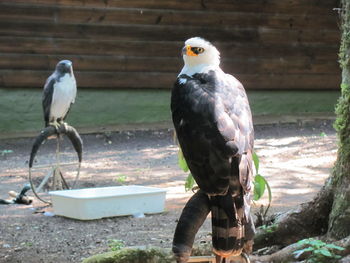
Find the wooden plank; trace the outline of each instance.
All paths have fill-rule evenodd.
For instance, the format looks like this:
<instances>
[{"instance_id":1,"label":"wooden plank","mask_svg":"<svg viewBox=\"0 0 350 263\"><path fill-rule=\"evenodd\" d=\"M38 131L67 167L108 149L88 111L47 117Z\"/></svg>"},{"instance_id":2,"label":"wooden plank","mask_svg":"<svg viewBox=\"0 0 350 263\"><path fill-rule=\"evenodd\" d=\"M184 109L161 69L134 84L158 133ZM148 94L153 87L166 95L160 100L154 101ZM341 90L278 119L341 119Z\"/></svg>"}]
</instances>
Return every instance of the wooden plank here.
<instances>
[{"instance_id":1,"label":"wooden plank","mask_svg":"<svg viewBox=\"0 0 350 263\"><path fill-rule=\"evenodd\" d=\"M171 89L177 74L173 73L143 72L76 72L75 73L77 79L78 87L83 88L150 88ZM244 85L248 89L258 90L261 89L276 89L280 90L297 89L318 90L339 89L340 81L340 75L332 74L237 74L236 76ZM52 72L46 71L14 70L0 70L0 86L5 88L16 87L42 87L47 77Z\"/></svg>"},{"instance_id":2,"label":"wooden plank","mask_svg":"<svg viewBox=\"0 0 350 263\"><path fill-rule=\"evenodd\" d=\"M19 22L0 20L0 34L10 36L32 36L37 37L70 38L75 38L94 39L134 41L139 39L146 40L173 41L181 41L194 36L200 35L210 40L221 41L233 40L236 42L257 42L263 44L267 44L276 43L288 45L298 43L307 44L311 43L334 44L339 43L340 39L339 31L321 30L316 31L314 30L274 29L266 27L248 28L221 26L208 28L195 26L174 26L152 25L114 25L62 24L31 22Z\"/></svg>"},{"instance_id":3,"label":"wooden plank","mask_svg":"<svg viewBox=\"0 0 350 263\"><path fill-rule=\"evenodd\" d=\"M334 11L332 9L339 6L339 0L292 0L288 1L272 0L245 0L243 5L241 0L191 0L193 1L179 0L175 1L171 0L155 0L151 1L137 0L106 0L102 1L90 0L55 0L51 1L43 0L9 0L6 2L19 3L68 6L81 6L90 7L109 8L113 7L124 8L160 9L191 10L212 10L221 11L252 12L281 13L306 14L310 13L317 14L330 14Z\"/></svg>"},{"instance_id":4,"label":"wooden plank","mask_svg":"<svg viewBox=\"0 0 350 263\"><path fill-rule=\"evenodd\" d=\"M78 87L89 88L170 88L175 80L177 74L174 73L136 72L131 73L127 72L79 72L75 71L75 76L77 80ZM46 79L53 71L14 70L0 70L0 87L43 87Z\"/></svg>"},{"instance_id":5,"label":"wooden plank","mask_svg":"<svg viewBox=\"0 0 350 263\"><path fill-rule=\"evenodd\" d=\"M11 2L0 1L0 17L9 20L13 20L15 21L19 19L23 21L38 21L45 22L54 21L56 12L60 9L55 6L46 6L44 7L40 5L39 6L31 4L21 4L19 5L15 3ZM62 8L68 8L67 6Z\"/></svg>"},{"instance_id":6,"label":"wooden plank","mask_svg":"<svg viewBox=\"0 0 350 263\"><path fill-rule=\"evenodd\" d=\"M5 53L0 53L0 69L16 70L19 69L30 70L28 69L35 70L43 70L51 68L54 68L54 66L50 65L48 56L44 55L23 54Z\"/></svg>"},{"instance_id":7,"label":"wooden plank","mask_svg":"<svg viewBox=\"0 0 350 263\"><path fill-rule=\"evenodd\" d=\"M182 58L180 56L176 57L136 57L114 56L81 56L69 55L71 56L59 55L9 54L0 54L0 69L23 70L53 70L57 62L63 59L69 59L73 61L74 69L80 71L97 71L106 72L110 71L115 72L119 71L124 72L171 72L178 73L183 66ZM257 59L253 57L247 58L223 59L222 64L223 71L237 74L258 73L264 74L273 72L280 74L294 73L305 74L323 73L328 74L332 73L336 74L340 74L340 69L337 60L336 54L334 54L334 59L320 59L303 56L299 57L284 55L286 56L278 58L274 57Z\"/></svg>"},{"instance_id":8,"label":"wooden plank","mask_svg":"<svg viewBox=\"0 0 350 263\"><path fill-rule=\"evenodd\" d=\"M335 23L336 13L331 9L339 4L334 0L291 0L287 2L278 0L246 0L243 5L242 0L198 0L190 1L154 0L150 1L132 0L107 0L103 1L87 0L15 0L11 1L0 1L0 57L0 82L8 86L42 86L40 79L45 80L59 59L68 58L73 60L78 79L82 87L130 88L169 88L182 65L180 53L184 40L195 35L200 35L214 41L221 52L223 59L222 65L225 71L235 73L249 89L289 89L338 88L339 74L336 55L338 51L339 33Z\"/></svg>"},{"instance_id":9,"label":"wooden plank","mask_svg":"<svg viewBox=\"0 0 350 263\"><path fill-rule=\"evenodd\" d=\"M106 88L152 88L171 89L178 73L138 72L122 72L112 73L108 72L104 73L98 72L77 72L77 79L79 86L89 88L93 87ZM311 89L309 90L316 89L334 89L338 90L340 85L340 75L332 74L236 74L237 78L242 81L247 89Z\"/></svg>"},{"instance_id":10,"label":"wooden plank","mask_svg":"<svg viewBox=\"0 0 350 263\"><path fill-rule=\"evenodd\" d=\"M253 74L258 72L260 74L266 74L270 73L279 74L321 74L319 73L329 74L333 73L336 74L340 74L339 64L337 60L337 56L335 55L333 60L321 60L303 56L304 57L298 57L286 56L278 58L261 58L257 59L252 57L243 59L224 59L221 64L223 71L238 74Z\"/></svg>"},{"instance_id":11,"label":"wooden plank","mask_svg":"<svg viewBox=\"0 0 350 263\"><path fill-rule=\"evenodd\" d=\"M248 12L244 13L240 12L194 11L190 10L156 10L149 9L145 10L125 8L102 8L68 7L62 6L58 8L55 6L48 6L44 8L40 6L26 5L15 5L11 3L2 3L0 6L0 18L8 20L16 20L20 19L22 22L35 21L61 23L69 23L100 24L104 25L113 24L139 24L150 25L154 24L165 25L179 25L214 26L223 25L227 26L231 25L243 27L256 27L256 25L275 28L294 29L331 29L339 31L337 23L337 14L325 16L310 14L306 15L292 14L272 14Z\"/></svg>"},{"instance_id":12,"label":"wooden plank","mask_svg":"<svg viewBox=\"0 0 350 263\"><path fill-rule=\"evenodd\" d=\"M183 46L183 41L120 41L93 39L64 39L60 38L56 39L48 38L22 37L10 37L0 36L0 52L7 53L49 54L54 55L101 55L108 56L112 55L121 56L167 57L178 57ZM338 44L332 45L310 45L306 46L300 45L285 46L277 44L263 45L256 43L252 43L214 42L221 53L223 58L245 58L249 57L262 58L266 58L273 57L278 58L286 56L307 56L311 58L324 59L334 59L339 49Z\"/></svg>"},{"instance_id":13,"label":"wooden plank","mask_svg":"<svg viewBox=\"0 0 350 263\"><path fill-rule=\"evenodd\" d=\"M106 72L110 71L115 72L119 71L126 72L177 72L182 68L183 64L181 56L175 57L137 57L115 56L98 56L52 55L30 54L16 54L11 53L3 54L0 53L0 69L23 70L47 70L54 69L56 64L59 60L68 59L72 61L74 69L81 71L99 71Z\"/></svg>"},{"instance_id":14,"label":"wooden plank","mask_svg":"<svg viewBox=\"0 0 350 263\"><path fill-rule=\"evenodd\" d=\"M242 82L247 89L258 90L258 89L271 90L300 90L298 89L307 90L339 90L341 80L341 76L337 74L276 74L273 73L269 74L237 74L237 78Z\"/></svg>"},{"instance_id":15,"label":"wooden plank","mask_svg":"<svg viewBox=\"0 0 350 263\"><path fill-rule=\"evenodd\" d=\"M33 37L12 37L0 36L0 52L9 53L47 54L83 55L98 55L141 56L147 56L174 57L179 55L184 42L143 41L121 41L93 39L65 39L63 38L55 39L48 37L41 38Z\"/></svg>"}]
</instances>

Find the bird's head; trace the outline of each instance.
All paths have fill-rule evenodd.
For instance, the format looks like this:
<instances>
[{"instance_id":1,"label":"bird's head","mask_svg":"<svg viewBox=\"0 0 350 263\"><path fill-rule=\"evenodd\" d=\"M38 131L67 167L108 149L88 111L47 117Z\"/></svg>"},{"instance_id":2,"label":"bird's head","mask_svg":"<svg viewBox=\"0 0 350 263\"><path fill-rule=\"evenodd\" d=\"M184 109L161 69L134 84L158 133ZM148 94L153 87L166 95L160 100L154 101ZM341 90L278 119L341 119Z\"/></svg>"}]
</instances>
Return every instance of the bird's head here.
<instances>
[{"instance_id":1,"label":"bird's head","mask_svg":"<svg viewBox=\"0 0 350 263\"><path fill-rule=\"evenodd\" d=\"M73 63L69 60L62 60L58 62L56 66L56 71L57 71L62 74L69 73L73 73L72 64Z\"/></svg>"},{"instance_id":2,"label":"bird's head","mask_svg":"<svg viewBox=\"0 0 350 263\"><path fill-rule=\"evenodd\" d=\"M183 59L184 59L185 66L193 67L201 65L215 66L219 66L220 62L220 52L208 41L202 38L198 37L194 37L185 41L185 45L182 50Z\"/></svg>"}]
</instances>

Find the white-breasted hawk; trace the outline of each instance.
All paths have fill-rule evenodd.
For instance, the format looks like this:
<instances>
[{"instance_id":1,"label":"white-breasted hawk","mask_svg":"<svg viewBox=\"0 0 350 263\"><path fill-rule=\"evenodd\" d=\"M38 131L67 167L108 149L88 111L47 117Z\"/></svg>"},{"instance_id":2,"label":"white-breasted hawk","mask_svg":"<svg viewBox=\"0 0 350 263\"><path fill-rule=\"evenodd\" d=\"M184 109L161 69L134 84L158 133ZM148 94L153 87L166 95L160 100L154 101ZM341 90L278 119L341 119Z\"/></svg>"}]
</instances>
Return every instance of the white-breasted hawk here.
<instances>
[{"instance_id":1,"label":"white-breasted hawk","mask_svg":"<svg viewBox=\"0 0 350 263\"><path fill-rule=\"evenodd\" d=\"M187 40L182 51L184 63L184 67L179 74L172 90L171 103L172 117L179 143L185 159L192 174L200 189L189 201L184 208L175 231L173 246L173 251L179 263L187 262L190 255L195 235L210 211L212 215L212 238L214 252L217 256L217 262L225 262L228 257L251 252L252 244L255 231L250 212L252 173L252 158L254 134L251 112L247 96L244 87L236 78L231 75L224 73L220 67L220 53L210 42L198 37L194 37Z\"/></svg>"},{"instance_id":2,"label":"white-breasted hawk","mask_svg":"<svg viewBox=\"0 0 350 263\"><path fill-rule=\"evenodd\" d=\"M77 87L75 78L73 73L72 62L68 60L62 60L57 63L55 70L47 79L43 90L42 101L43 111L44 113L45 127L52 125L58 127L60 123L62 123L66 117L69 111L71 106L75 101L77 91Z\"/></svg>"}]
</instances>

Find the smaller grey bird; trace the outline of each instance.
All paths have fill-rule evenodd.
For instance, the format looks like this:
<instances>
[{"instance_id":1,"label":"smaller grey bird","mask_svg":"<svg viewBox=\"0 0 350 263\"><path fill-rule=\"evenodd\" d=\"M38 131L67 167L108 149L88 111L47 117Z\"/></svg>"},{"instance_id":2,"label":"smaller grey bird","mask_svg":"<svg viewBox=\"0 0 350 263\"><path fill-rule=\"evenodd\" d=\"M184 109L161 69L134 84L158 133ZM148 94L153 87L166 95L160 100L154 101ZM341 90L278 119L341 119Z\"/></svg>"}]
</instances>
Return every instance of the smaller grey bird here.
<instances>
[{"instance_id":1,"label":"smaller grey bird","mask_svg":"<svg viewBox=\"0 0 350 263\"><path fill-rule=\"evenodd\" d=\"M45 127L52 125L57 128L62 124L66 117L68 113L71 106L75 101L77 90L76 81L73 73L72 62L68 60L59 61L54 72L50 75L46 81L43 92L42 101L43 109L44 113Z\"/></svg>"}]
</instances>

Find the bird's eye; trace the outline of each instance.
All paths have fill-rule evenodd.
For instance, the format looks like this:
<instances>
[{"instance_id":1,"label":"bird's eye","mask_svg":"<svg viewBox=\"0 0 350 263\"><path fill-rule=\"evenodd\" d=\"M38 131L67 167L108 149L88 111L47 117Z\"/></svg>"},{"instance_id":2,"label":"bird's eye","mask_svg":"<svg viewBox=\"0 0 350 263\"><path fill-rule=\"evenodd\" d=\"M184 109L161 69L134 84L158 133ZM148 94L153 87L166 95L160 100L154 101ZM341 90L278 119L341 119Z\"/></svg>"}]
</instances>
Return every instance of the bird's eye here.
<instances>
[{"instance_id":1,"label":"bird's eye","mask_svg":"<svg viewBox=\"0 0 350 263\"><path fill-rule=\"evenodd\" d=\"M192 51L196 54L198 54L196 55L200 54L204 52L204 48L198 47L192 47Z\"/></svg>"}]
</instances>

